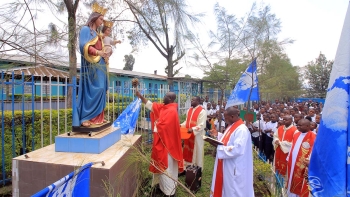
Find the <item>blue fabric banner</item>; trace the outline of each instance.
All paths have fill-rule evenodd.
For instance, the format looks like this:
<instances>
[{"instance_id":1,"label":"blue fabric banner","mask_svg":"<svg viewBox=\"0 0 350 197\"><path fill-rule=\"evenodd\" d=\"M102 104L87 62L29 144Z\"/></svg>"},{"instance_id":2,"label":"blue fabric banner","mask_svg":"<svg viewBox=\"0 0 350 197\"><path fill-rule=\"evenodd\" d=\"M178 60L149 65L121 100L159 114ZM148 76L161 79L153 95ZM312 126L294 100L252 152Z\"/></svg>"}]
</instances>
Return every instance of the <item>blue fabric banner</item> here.
<instances>
[{"instance_id":1,"label":"blue fabric banner","mask_svg":"<svg viewBox=\"0 0 350 197\"><path fill-rule=\"evenodd\" d=\"M113 125L114 128L120 128L122 134L133 134L135 130L135 128L138 118L141 106L141 99L138 98L133 101L133 102L129 104L126 108L119 116L114 122Z\"/></svg>"},{"instance_id":2,"label":"blue fabric banner","mask_svg":"<svg viewBox=\"0 0 350 197\"><path fill-rule=\"evenodd\" d=\"M349 110L349 95L350 73L350 6L348 8L336 55L330 76L326 99L322 114L322 118L313 150L310 161L309 172L309 185L313 196L321 197L336 196L350 196L350 167L350 146L350 137L349 133L350 129L349 125L350 121Z\"/></svg>"},{"instance_id":3,"label":"blue fabric banner","mask_svg":"<svg viewBox=\"0 0 350 197\"><path fill-rule=\"evenodd\" d=\"M254 60L253 60L249 66L242 75L240 79L238 81L230 96L227 101L226 108L236 105L244 104L244 103L248 101L250 94L250 101L258 101L259 99L259 93L257 71L256 59Z\"/></svg>"},{"instance_id":4,"label":"blue fabric banner","mask_svg":"<svg viewBox=\"0 0 350 197\"><path fill-rule=\"evenodd\" d=\"M31 196L34 197L52 197L61 196L82 197L80 196L89 197L90 195L90 169L93 163L88 163L77 170L71 173L54 183L35 194Z\"/></svg>"}]
</instances>

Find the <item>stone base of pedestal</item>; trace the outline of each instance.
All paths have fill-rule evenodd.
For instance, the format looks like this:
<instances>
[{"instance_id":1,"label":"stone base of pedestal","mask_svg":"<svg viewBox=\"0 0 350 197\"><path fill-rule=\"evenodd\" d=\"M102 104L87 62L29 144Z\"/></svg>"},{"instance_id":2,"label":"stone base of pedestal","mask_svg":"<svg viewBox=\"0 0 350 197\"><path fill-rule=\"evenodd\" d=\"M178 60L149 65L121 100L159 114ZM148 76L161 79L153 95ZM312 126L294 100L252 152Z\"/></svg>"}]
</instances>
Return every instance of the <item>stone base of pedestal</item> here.
<instances>
[{"instance_id":1,"label":"stone base of pedestal","mask_svg":"<svg viewBox=\"0 0 350 197\"><path fill-rule=\"evenodd\" d=\"M132 197L136 189L136 183L135 168L132 164L125 172L127 157L135 151L131 146L137 147L141 142L141 135L137 135L133 136L122 136L121 140L116 143L100 154L76 153L56 152L54 144L48 146L26 154L30 158L26 158L23 155L12 159L12 190L13 196L28 197L32 195L63 177L71 172L77 167L89 162L105 161L105 166L98 164L93 165L91 169L90 182L90 196L108 196L105 190L105 182L109 185L114 192L113 196L117 196L119 194L124 197ZM123 173L122 177L119 176Z\"/></svg>"}]
</instances>

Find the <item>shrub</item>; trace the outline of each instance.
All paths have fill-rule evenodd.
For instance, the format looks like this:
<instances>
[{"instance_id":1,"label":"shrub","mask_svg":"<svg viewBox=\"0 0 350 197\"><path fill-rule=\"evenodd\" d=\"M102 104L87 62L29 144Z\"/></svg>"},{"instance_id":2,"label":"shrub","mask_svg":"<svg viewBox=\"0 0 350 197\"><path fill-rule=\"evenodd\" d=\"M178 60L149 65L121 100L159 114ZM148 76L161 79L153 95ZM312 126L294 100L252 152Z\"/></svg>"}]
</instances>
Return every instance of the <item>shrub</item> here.
<instances>
[{"instance_id":1,"label":"shrub","mask_svg":"<svg viewBox=\"0 0 350 197\"><path fill-rule=\"evenodd\" d=\"M13 97L14 97L14 101L22 101L23 96L24 98L24 100L27 101L31 101L32 99L32 94L14 94ZM57 100L58 97L60 101L65 99L65 96L51 96L52 101L53 100ZM41 100L41 96L39 95L35 95L34 98L34 100L39 101ZM3 100L7 100L11 101L12 99L12 94L10 94ZM43 100L49 100L50 98L50 96L48 95L43 95Z\"/></svg>"},{"instance_id":2,"label":"shrub","mask_svg":"<svg viewBox=\"0 0 350 197\"><path fill-rule=\"evenodd\" d=\"M42 132L43 140L43 146L50 145L50 124L51 126L51 142L55 144L55 136L65 133L65 129L67 126L67 131L71 131L72 119L72 109L67 109L66 116L64 109L60 110L51 110L51 122L50 119L50 110L42 110L43 114L43 118L41 118L41 110L34 110L34 117L31 110L25 111L23 115L21 111L14 111L14 115L12 119L12 111L4 111L4 149L3 151L0 145L0 152L4 151L5 161L6 178L11 178L12 158L16 157L23 154L23 150L27 150L24 152L28 152L41 148L41 123L43 126ZM105 109L105 116L108 116L108 108L109 110L109 117L112 122L113 120L113 107L114 109L114 119L125 109L128 104L116 105L112 106L112 104L107 105ZM67 125L65 125L65 116L67 119ZM0 169L2 169L2 162L0 162ZM2 120L0 117L0 125L2 125ZM32 124L33 120L35 124Z\"/></svg>"}]
</instances>

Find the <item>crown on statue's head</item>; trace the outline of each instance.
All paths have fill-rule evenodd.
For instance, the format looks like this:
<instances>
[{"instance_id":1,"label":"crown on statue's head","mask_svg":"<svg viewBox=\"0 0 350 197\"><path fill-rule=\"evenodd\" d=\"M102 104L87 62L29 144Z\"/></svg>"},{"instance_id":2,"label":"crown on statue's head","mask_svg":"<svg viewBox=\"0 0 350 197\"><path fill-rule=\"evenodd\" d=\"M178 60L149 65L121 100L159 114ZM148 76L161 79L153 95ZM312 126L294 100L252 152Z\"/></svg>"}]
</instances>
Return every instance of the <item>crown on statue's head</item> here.
<instances>
[{"instance_id":1,"label":"crown on statue's head","mask_svg":"<svg viewBox=\"0 0 350 197\"><path fill-rule=\"evenodd\" d=\"M104 20L103 25L107 27L112 28L114 23L112 21L108 21Z\"/></svg>"},{"instance_id":2,"label":"crown on statue's head","mask_svg":"<svg viewBox=\"0 0 350 197\"><path fill-rule=\"evenodd\" d=\"M101 6L96 2L92 4L92 11L98 13L103 14L101 15L105 15L105 13L106 13L108 9Z\"/></svg>"}]
</instances>

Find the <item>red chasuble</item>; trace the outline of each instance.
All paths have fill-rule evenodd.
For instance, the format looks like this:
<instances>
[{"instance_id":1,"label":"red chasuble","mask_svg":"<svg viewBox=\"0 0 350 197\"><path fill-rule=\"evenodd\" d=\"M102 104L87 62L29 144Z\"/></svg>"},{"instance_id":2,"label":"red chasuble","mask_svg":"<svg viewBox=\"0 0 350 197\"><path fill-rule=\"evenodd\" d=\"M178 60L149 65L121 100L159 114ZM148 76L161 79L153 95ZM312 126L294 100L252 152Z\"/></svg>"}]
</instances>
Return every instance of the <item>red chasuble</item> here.
<instances>
[{"instance_id":1,"label":"red chasuble","mask_svg":"<svg viewBox=\"0 0 350 197\"><path fill-rule=\"evenodd\" d=\"M279 145L276 149L275 154L275 170L279 172L278 173L284 176L285 174L286 176L287 167L287 163L286 159L288 155L288 153L284 153L280 147ZM284 126L280 126L277 131L278 133L279 141L281 142L283 141L292 142L294 132L298 129L294 126L290 127L284 134Z\"/></svg>"},{"instance_id":2,"label":"red chasuble","mask_svg":"<svg viewBox=\"0 0 350 197\"><path fill-rule=\"evenodd\" d=\"M154 124L156 124L157 132L153 132L153 144L151 156L152 160L149 170L153 173L160 173L168 168L168 152L172 158L178 161L179 172L183 172L183 159L181 143L180 129L180 125L177 110L177 103L171 103L166 105L157 103L153 103L152 106L151 118L152 130L154 129Z\"/></svg>"},{"instance_id":3,"label":"red chasuble","mask_svg":"<svg viewBox=\"0 0 350 197\"><path fill-rule=\"evenodd\" d=\"M188 162L192 163L193 153L193 151L195 143L195 137L193 133L193 131L189 139L185 139L184 142L183 156L185 161ZM193 107L190 108L187 114L186 128L191 128L197 125L197 120L199 115L203 108L200 106L199 106L195 109L195 111Z\"/></svg>"},{"instance_id":4,"label":"red chasuble","mask_svg":"<svg viewBox=\"0 0 350 197\"><path fill-rule=\"evenodd\" d=\"M316 136L313 132L309 131L305 136L301 144L301 146L298 153L295 164L294 169L293 177L290 177L290 173L292 164L292 158L296 156L291 154L293 154L293 152L295 143L293 143L292 147L290 151L290 156L288 162L288 175L289 179L292 178L291 182L290 191L291 192L300 196L301 197L308 197L309 193L307 182L304 177L305 170L306 166L304 165L303 161L309 157L312 151L313 146L316 138ZM300 131L293 136L293 142L295 142L296 142L299 137L301 133ZM288 179L287 184L290 183Z\"/></svg>"},{"instance_id":5,"label":"red chasuble","mask_svg":"<svg viewBox=\"0 0 350 197\"><path fill-rule=\"evenodd\" d=\"M222 197L223 185L223 175L224 177L223 170L223 159L218 159L217 167L216 172L214 192L214 197ZM238 127L239 126L245 123L240 119L239 120L235 122L227 132L228 132L223 138L221 141L224 145L225 146L227 146L228 141L229 141L231 136Z\"/></svg>"}]
</instances>

